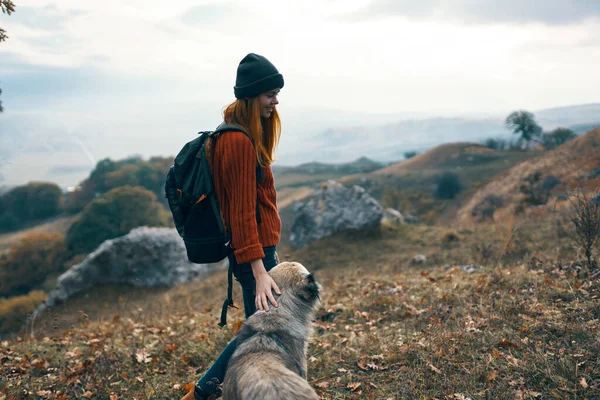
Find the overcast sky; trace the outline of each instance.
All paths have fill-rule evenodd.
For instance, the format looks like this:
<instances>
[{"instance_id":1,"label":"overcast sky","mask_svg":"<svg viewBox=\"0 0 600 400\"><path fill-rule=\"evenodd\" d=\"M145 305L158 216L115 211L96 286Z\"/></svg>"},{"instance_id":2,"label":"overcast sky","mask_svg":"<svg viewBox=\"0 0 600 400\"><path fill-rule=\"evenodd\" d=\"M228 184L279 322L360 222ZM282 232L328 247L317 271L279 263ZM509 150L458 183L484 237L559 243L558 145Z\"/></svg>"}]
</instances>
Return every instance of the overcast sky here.
<instances>
[{"instance_id":1,"label":"overcast sky","mask_svg":"<svg viewBox=\"0 0 600 400\"><path fill-rule=\"evenodd\" d=\"M423 0L419 1L397 0L208 1L104 0L14 0L17 7L12 17L0 13L0 25L8 31L9 40L0 44L0 81L5 121L35 120L40 125L64 129L83 138L86 132L100 136L110 129L113 135L152 138L189 130L211 129L219 120L222 106L233 100L233 88L238 62L250 51L269 57L283 75L286 83L280 97L283 120L287 115L306 126L342 125L367 112L402 117L503 114L517 108L534 109L597 102L600 79L600 0ZM285 141L302 140L292 131ZM347 112L328 114L329 108Z\"/></svg>"},{"instance_id":2,"label":"overcast sky","mask_svg":"<svg viewBox=\"0 0 600 400\"><path fill-rule=\"evenodd\" d=\"M1 24L7 28L10 39L0 45L0 77L7 88L20 81L21 93L5 92L5 106L11 110L9 99L40 97L38 104L50 105L79 98L81 94L101 97L102 110L121 109L122 101L112 95L127 92L129 102L139 96L146 99L139 106L152 106L158 103L200 101L222 105L233 98L232 88L238 62L248 51L263 54L273 62L284 75L287 83L281 99L289 107L323 107L357 111L404 112L494 112L520 106L532 109L597 101L600 81L600 0L506 0L498 1L460 0L288 1L198 1L110 0L100 1L62 0L16 0L17 10L12 16L0 15Z\"/></svg>"}]
</instances>

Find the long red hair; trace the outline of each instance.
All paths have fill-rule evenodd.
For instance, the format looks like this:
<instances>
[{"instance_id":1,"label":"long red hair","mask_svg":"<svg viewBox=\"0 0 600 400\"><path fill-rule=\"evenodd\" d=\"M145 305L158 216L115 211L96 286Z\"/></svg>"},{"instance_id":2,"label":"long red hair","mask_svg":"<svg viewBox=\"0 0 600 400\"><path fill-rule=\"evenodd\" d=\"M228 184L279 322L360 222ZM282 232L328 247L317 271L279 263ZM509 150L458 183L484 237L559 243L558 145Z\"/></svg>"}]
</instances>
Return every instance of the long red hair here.
<instances>
[{"instance_id":1,"label":"long red hair","mask_svg":"<svg viewBox=\"0 0 600 400\"><path fill-rule=\"evenodd\" d=\"M223 118L226 123L238 125L246 130L253 140L258 161L263 167L275 161L274 153L279 141L281 132L281 122L276 107L273 108L270 118L266 119L261 118L260 105L258 97L251 97L253 98L237 99L226 107L223 112Z\"/></svg>"}]
</instances>

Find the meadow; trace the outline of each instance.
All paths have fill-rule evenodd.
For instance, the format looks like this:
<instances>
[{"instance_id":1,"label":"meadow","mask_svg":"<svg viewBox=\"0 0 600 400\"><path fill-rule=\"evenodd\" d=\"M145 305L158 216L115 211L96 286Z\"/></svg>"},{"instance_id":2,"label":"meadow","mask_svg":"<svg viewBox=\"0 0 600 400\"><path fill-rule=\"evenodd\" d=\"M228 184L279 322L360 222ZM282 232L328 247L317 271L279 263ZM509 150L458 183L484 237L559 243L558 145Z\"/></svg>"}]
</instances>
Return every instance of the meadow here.
<instances>
[{"instance_id":1,"label":"meadow","mask_svg":"<svg viewBox=\"0 0 600 400\"><path fill-rule=\"evenodd\" d=\"M600 376L598 330L600 326L600 280L588 279L584 262L578 260L576 249L553 222L541 224L535 219L494 224L472 230L408 225L383 225L380 230L359 234L355 232L340 233L303 250L280 249L281 259L301 261L314 273L325 289L309 350L309 380L323 399L488 399L505 398L528 399L598 399ZM175 399L183 395L240 327L244 319L240 310L230 310L229 325L222 329L217 326L221 302L226 292L224 271L207 279L160 291L117 287L96 288L44 315L17 338L0 343L1 399ZM419 253L427 257L422 264L412 259ZM239 303L242 297L236 286L235 299Z\"/></svg>"}]
</instances>

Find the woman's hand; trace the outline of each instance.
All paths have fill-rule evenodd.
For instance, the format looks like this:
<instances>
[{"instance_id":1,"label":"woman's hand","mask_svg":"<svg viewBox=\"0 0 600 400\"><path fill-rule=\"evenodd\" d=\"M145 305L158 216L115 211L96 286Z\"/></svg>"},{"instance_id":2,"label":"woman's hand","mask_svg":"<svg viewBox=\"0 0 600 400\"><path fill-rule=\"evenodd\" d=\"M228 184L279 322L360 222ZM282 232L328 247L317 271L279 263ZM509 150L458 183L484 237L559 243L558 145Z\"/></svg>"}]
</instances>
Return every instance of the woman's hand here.
<instances>
[{"instance_id":1,"label":"woman's hand","mask_svg":"<svg viewBox=\"0 0 600 400\"><path fill-rule=\"evenodd\" d=\"M259 259L251 262L252 271L256 281L256 294L255 303L257 310L269 311L268 301L270 301L274 307L277 307L278 305L273 296L272 291L273 289L279 296L281 293L275 282L267 272L261 259Z\"/></svg>"}]
</instances>

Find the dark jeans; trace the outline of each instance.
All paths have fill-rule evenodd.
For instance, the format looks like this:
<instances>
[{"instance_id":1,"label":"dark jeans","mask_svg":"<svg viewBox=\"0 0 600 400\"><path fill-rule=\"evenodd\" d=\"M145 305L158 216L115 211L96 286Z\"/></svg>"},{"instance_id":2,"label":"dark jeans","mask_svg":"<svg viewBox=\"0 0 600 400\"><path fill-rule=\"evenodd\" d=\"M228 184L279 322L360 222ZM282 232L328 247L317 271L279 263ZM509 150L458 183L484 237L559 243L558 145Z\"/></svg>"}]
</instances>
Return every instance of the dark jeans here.
<instances>
[{"instance_id":1,"label":"dark jeans","mask_svg":"<svg viewBox=\"0 0 600 400\"><path fill-rule=\"evenodd\" d=\"M245 317L247 318L253 314L256 310L255 302L256 292L256 284L250 264L237 264L233 255L229 258L235 278L240 284L242 289ZM196 385L202 389L207 390L206 383L213 378L217 378L222 384L226 371L227 365L236 348L237 338L234 338L224 349L217 359L203 376L198 381ZM269 271L277 265L276 247L272 246L263 248L265 255L263 262L266 270Z\"/></svg>"}]
</instances>

